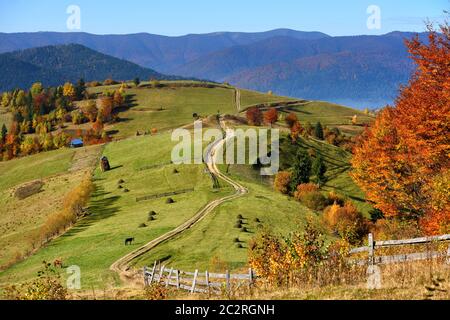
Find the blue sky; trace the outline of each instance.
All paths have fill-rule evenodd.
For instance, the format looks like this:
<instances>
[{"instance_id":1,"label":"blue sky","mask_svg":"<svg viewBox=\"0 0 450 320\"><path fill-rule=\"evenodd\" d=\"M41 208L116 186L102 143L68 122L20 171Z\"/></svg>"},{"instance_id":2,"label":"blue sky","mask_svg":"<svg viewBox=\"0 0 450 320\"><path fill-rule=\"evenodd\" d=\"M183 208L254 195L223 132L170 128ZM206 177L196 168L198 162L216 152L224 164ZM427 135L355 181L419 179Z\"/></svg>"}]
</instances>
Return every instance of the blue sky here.
<instances>
[{"instance_id":1,"label":"blue sky","mask_svg":"<svg viewBox=\"0 0 450 320\"><path fill-rule=\"evenodd\" d=\"M272 0L190 0L118 0L0 0L0 32L69 31L66 22L69 16L66 12L68 5L77 5L81 10L81 27L80 31L99 34L120 34L144 32L174 36L192 33L203 33L219 31L245 31L249 32L262 31L278 28L288 28L305 31L321 31L332 35L381 34L396 30L403 31L422 31L424 27L423 20L443 21L443 10L450 10L450 0ZM366 11L369 5L377 5L381 11L381 29L367 29L366 22L369 16Z\"/></svg>"}]
</instances>

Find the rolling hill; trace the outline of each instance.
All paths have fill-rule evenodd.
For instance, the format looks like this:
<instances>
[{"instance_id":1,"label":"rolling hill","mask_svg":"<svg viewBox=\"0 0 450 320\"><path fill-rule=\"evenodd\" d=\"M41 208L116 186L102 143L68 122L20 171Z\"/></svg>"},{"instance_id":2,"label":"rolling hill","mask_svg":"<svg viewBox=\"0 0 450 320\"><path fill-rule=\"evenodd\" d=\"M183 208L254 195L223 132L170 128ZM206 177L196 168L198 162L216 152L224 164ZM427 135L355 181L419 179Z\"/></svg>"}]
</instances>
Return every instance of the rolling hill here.
<instances>
[{"instance_id":1,"label":"rolling hill","mask_svg":"<svg viewBox=\"0 0 450 320\"><path fill-rule=\"evenodd\" d=\"M288 98L240 89L241 110L236 109L235 88L226 86L194 87L180 81L161 81L166 87L152 88L143 83L140 87L127 89L133 100L133 104L119 112L120 121L104 129L117 132L117 138L127 138L100 146L52 151L0 163L0 200L0 214L8 227L0 239L4 249L0 252L0 265L9 265L9 261L18 262L0 272L0 286L21 282L34 277L43 260L50 261L59 258L69 265L78 265L83 271L82 288L108 288L121 286L119 277L108 269L111 263L133 250L180 225L210 201L230 194L233 190L226 182L220 182L220 188L214 188L213 181L203 165L173 165L170 160L171 149L177 143L171 140L171 129L192 123L192 113L196 112L205 119L217 113L239 115L249 105L287 100ZM224 261L234 270L246 264L246 243L252 236L256 226L254 219L259 218L264 224L284 233L289 232L295 221L302 224L312 212L297 201L287 201L286 197L273 191L268 181L261 181L251 166L242 165L229 167L228 175L242 182L251 191L248 196L225 203L180 237L163 245L137 261L137 265L149 264L155 257L166 257L178 267L209 267L211 257L220 253ZM113 170L102 173L97 164L92 178L96 188L87 207L89 214L63 235L49 243L22 261L18 258L30 251L29 236L39 230L45 218L57 211L64 197L81 179L79 171L94 169L82 161L88 153L96 160L103 154L110 160ZM328 125L347 125L352 115L359 111L321 102L305 102L291 108L302 120L315 121L319 119ZM44 181L43 191L23 200L13 198L12 191L18 186L37 179ZM327 186L330 190L338 188L347 194L359 196L358 191L344 173L331 171L337 175ZM167 197L138 201L138 197L174 191L193 188L192 192L172 196L176 203L166 204ZM310 143L346 164L346 153L342 156L338 148L322 143ZM233 225L237 213L243 214L250 224L248 233L239 232ZM158 128L158 134L135 136L136 131L148 130L153 127ZM91 93L115 89L116 85L88 88ZM135 236L137 241L131 246L124 246L123 238ZM243 248L237 248L233 240L237 236L242 242ZM150 211L157 212L153 219L149 218ZM225 165L221 165L222 172L226 171ZM33 217L24 220L24 215ZM27 205L31 210L24 210Z\"/></svg>"},{"instance_id":2,"label":"rolling hill","mask_svg":"<svg viewBox=\"0 0 450 320\"><path fill-rule=\"evenodd\" d=\"M159 79L165 79L176 78L160 74L153 70L142 67L128 61L118 59L95 51L81 45L73 44L68 45L41 47L6 53L0 55L0 68L3 72L0 82L0 91L10 90L16 88L28 88L35 82L40 81L46 86L55 86L63 84L66 81L75 82L82 77L85 81L98 80L103 80L108 78L112 78L116 80L128 80L137 77L144 79L154 78Z\"/></svg>"}]
</instances>

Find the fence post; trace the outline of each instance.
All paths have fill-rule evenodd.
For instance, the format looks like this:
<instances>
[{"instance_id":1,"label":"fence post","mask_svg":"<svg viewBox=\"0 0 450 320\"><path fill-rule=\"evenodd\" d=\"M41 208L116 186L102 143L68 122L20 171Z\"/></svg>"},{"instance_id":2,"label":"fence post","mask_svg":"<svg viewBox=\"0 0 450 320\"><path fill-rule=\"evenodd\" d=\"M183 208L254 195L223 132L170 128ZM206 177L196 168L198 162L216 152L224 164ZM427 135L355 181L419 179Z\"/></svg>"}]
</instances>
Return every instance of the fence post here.
<instances>
[{"instance_id":1,"label":"fence post","mask_svg":"<svg viewBox=\"0 0 450 320\"><path fill-rule=\"evenodd\" d=\"M180 287L180 272L177 268L176 273L176 284L178 290Z\"/></svg>"},{"instance_id":2,"label":"fence post","mask_svg":"<svg viewBox=\"0 0 450 320\"><path fill-rule=\"evenodd\" d=\"M149 284L152 284L153 278L154 280L154 275L156 271L156 268L157 262L155 261L153 266L150 280Z\"/></svg>"},{"instance_id":3,"label":"fence post","mask_svg":"<svg viewBox=\"0 0 450 320\"><path fill-rule=\"evenodd\" d=\"M368 243L369 253L368 262L369 266L373 266L375 261L375 256L374 249L375 249L374 245L375 243L373 239L373 234L371 233L369 233L368 238Z\"/></svg>"},{"instance_id":4,"label":"fence post","mask_svg":"<svg viewBox=\"0 0 450 320\"><path fill-rule=\"evenodd\" d=\"M228 293L230 290L230 275L229 270L226 270L226 287Z\"/></svg>"},{"instance_id":5,"label":"fence post","mask_svg":"<svg viewBox=\"0 0 450 320\"><path fill-rule=\"evenodd\" d=\"M172 269L170 269L166 284L166 287L170 286L169 285L171 276L173 271L173 267L170 268Z\"/></svg>"},{"instance_id":6,"label":"fence post","mask_svg":"<svg viewBox=\"0 0 450 320\"><path fill-rule=\"evenodd\" d=\"M145 265L143 268L144 282L144 286L146 286L147 288L148 284L147 269L147 268Z\"/></svg>"},{"instance_id":7,"label":"fence post","mask_svg":"<svg viewBox=\"0 0 450 320\"><path fill-rule=\"evenodd\" d=\"M210 290L209 283L209 273L206 269L205 274L205 280L208 293L209 296L209 288Z\"/></svg>"},{"instance_id":8,"label":"fence post","mask_svg":"<svg viewBox=\"0 0 450 320\"><path fill-rule=\"evenodd\" d=\"M252 268L249 268L249 282L251 287L253 283L254 278L253 280L253 272Z\"/></svg>"},{"instance_id":9,"label":"fence post","mask_svg":"<svg viewBox=\"0 0 450 320\"><path fill-rule=\"evenodd\" d=\"M194 275L192 286L191 291L191 293L194 293L195 291L196 282L198 274L198 269L196 269Z\"/></svg>"},{"instance_id":10,"label":"fence post","mask_svg":"<svg viewBox=\"0 0 450 320\"><path fill-rule=\"evenodd\" d=\"M165 265L163 265L160 270L158 282L160 283L162 279L164 270L165 270Z\"/></svg>"}]
</instances>

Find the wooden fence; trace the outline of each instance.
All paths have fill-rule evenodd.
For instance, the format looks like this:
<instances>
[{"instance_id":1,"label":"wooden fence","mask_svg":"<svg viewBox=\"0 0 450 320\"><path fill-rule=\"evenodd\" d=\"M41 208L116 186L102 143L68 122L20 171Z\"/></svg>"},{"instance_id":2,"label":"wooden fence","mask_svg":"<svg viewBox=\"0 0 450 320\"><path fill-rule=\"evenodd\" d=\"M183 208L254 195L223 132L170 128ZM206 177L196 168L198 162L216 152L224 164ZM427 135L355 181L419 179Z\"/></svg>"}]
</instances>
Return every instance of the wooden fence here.
<instances>
[{"instance_id":1,"label":"wooden fence","mask_svg":"<svg viewBox=\"0 0 450 320\"><path fill-rule=\"evenodd\" d=\"M350 254L354 254L364 252L368 252L368 260L351 260L360 265L369 264L367 265L383 264L387 264L407 262L431 259L442 257L446 257L447 264L450 264L450 244L448 247L447 252L428 251L394 255L386 256L376 256L376 249L381 248L400 246L423 244L429 244L446 241L450 241L450 234L435 236L415 238L409 239L395 240L375 241L372 234L368 234L368 245L363 247L355 248L350 251Z\"/></svg>"},{"instance_id":2,"label":"wooden fence","mask_svg":"<svg viewBox=\"0 0 450 320\"><path fill-rule=\"evenodd\" d=\"M229 291L232 285L239 287L243 285L252 286L254 282L255 275L254 271L250 268L247 274L230 274L228 270L223 274L220 273L200 272L196 269L195 272L188 272L172 268L167 268L163 265L161 266L156 260L152 268L144 267L144 282L146 286L155 283L161 283L167 287L171 286L194 293L220 294L224 290Z\"/></svg>"},{"instance_id":3,"label":"wooden fence","mask_svg":"<svg viewBox=\"0 0 450 320\"><path fill-rule=\"evenodd\" d=\"M192 188L188 189L184 189L175 191L149 195L138 197L136 198L136 202L160 198L177 195L190 192L192 192L195 190Z\"/></svg>"}]
</instances>

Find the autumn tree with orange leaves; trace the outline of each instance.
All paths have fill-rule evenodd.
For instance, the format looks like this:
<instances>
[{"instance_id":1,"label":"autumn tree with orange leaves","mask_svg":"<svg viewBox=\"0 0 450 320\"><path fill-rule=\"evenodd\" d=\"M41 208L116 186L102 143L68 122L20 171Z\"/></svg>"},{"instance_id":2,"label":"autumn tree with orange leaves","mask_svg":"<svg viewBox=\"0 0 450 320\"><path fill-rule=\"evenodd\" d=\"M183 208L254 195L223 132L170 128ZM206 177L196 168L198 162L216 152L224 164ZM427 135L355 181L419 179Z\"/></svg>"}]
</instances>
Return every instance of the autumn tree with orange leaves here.
<instances>
[{"instance_id":1,"label":"autumn tree with orange leaves","mask_svg":"<svg viewBox=\"0 0 450 320\"><path fill-rule=\"evenodd\" d=\"M263 120L263 116L261 110L257 107L250 107L246 112L246 117L250 125L259 126L261 125Z\"/></svg>"},{"instance_id":2,"label":"autumn tree with orange leaves","mask_svg":"<svg viewBox=\"0 0 450 320\"><path fill-rule=\"evenodd\" d=\"M266 124L273 125L278 119L278 113L277 109L273 108L270 108L269 110L265 112L263 116L264 116L264 121Z\"/></svg>"},{"instance_id":3,"label":"autumn tree with orange leaves","mask_svg":"<svg viewBox=\"0 0 450 320\"><path fill-rule=\"evenodd\" d=\"M367 199L375 203L375 207L383 211L386 216L403 217L418 220L423 232L427 234L450 233L450 194L449 190L450 160L449 153L450 147L450 35L448 23L440 26L440 33L429 26L429 43L422 43L417 36L406 43L412 58L417 63L417 68L408 85L403 87L393 107L387 107L380 112L372 126L365 131L354 151L352 176L366 193Z\"/></svg>"}]
</instances>

